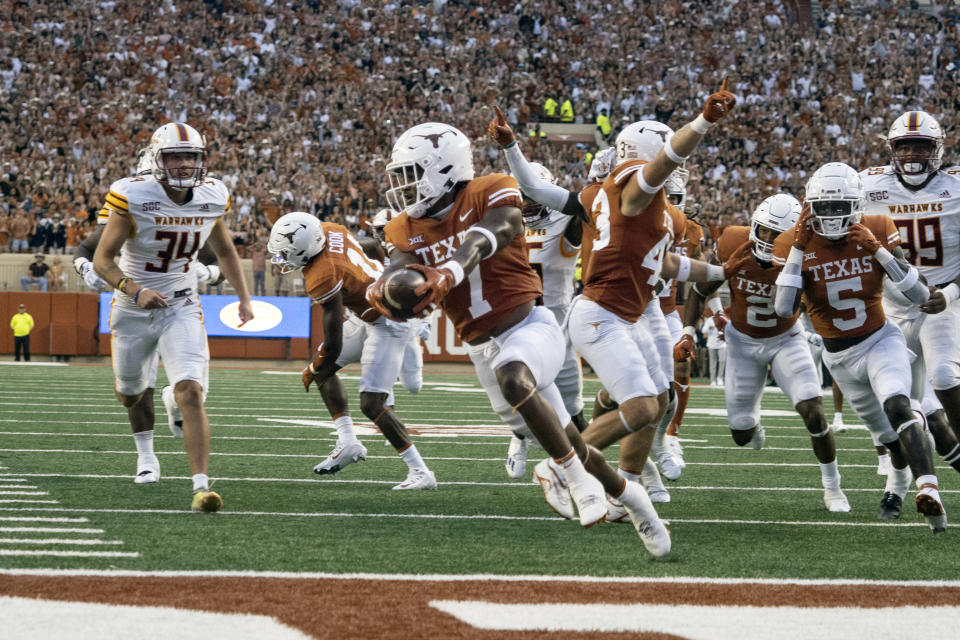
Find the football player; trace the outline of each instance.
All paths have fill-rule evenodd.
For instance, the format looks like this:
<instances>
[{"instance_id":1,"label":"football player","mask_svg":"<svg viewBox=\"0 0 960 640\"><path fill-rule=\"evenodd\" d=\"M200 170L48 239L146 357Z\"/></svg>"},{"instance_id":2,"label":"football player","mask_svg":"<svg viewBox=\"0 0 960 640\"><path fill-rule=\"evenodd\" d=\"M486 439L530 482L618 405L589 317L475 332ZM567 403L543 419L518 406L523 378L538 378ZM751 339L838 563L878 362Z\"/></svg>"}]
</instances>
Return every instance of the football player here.
<instances>
[{"instance_id":1,"label":"football player","mask_svg":"<svg viewBox=\"0 0 960 640\"><path fill-rule=\"evenodd\" d=\"M528 262L523 230L521 193L514 178L500 173L475 178L469 139L458 129L442 123L426 123L408 129L396 140L387 169L391 185L386 197L395 210L404 212L385 227L391 270L405 266L421 272L428 281L415 292L423 298L414 310L418 314L435 304L441 305L462 340L470 346L470 356L495 411L512 427L524 423L560 468L553 484L574 497L582 524L588 528L606 516L604 490L620 497L634 509L638 533L650 553L662 556L670 551L670 536L643 490L625 483L597 450L584 444L570 417L554 382L563 362L563 334L552 312L534 304L542 294L540 279ZM391 313L382 303L382 277L368 291L368 298L382 313Z\"/></svg>"},{"instance_id":2,"label":"football player","mask_svg":"<svg viewBox=\"0 0 960 640\"><path fill-rule=\"evenodd\" d=\"M195 257L201 246L208 241L219 259L222 270L238 295L240 323L253 319L253 311L237 254L223 219L230 206L229 192L221 181L207 177L205 138L191 126L181 123L169 123L160 127L150 140L151 174L114 182L103 205L110 214L93 259L95 271L116 292L110 318L116 396L129 412L152 413L152 396L146 393L157 355L161 356L183 419L183 435L192 474L193 491L192 510L216 511L223 504L220 496L210 490L208 474L211 427L204 407L204 394L208 384L209 350L196 290Z\"/></svg>"},{"instance_id":3,"label":"football player","mask_svg":"<svg viewBox=\"0 0 960 640\"><path fill-rule=\"evenodd\" d=\"M779 385L798 412L810 434L812 447L820 466L825 505L831 512L849 512L851 507L841 489L834 439L823 412L820 383L802 326L798 321L799 310L789 317L779 318L774 311L774 285L780 268L773 263L774 241L779 234L794 227L800 215L801 205L792 195L776 194L765 199L752 214L750 227L730 226L725 228L716 242L716 261L724 260L747 239L753 243L753 259L746 261L729 280L730 291L729 320L724 329L728 352L725 397L729 425L734 442L739 446L749 444L758 451L763 446L765 434L760 422L760 405L769 366ZM712 282L705 285L694 285L686 306L682 336L675 346L678 358L692 357L695 351L695 323L702 313L705 299L723 283ZM713 306L719 306L719 299L712 298Z\"/></svg>"},{"instance_id":4,"label":"football player","mask_svg":"<svg viewBox=\"0 0 960 640\"><path fill-rule=\"evenodd\" d=\"M794 228L776 237L774 255L783 268L777 279L774 309L779 317L788 318L795 316L802 294L813 325L824 342L823 360L855 412L890 450L893 467L878 512L880 519L897 518L913 472L918 488L916 506L935 533L946 530L946 516L940 498L919 401L911 401L911 380L902 373L910 369L910 355L902 332L895 324L887 321L881 304L884 274L912 304L925 304L931 295L914 267L903 261L899 234L891 218L881 215L863 215L866 197L858 172L843 163L831 162L819 168L806 183L804 208Z\"/></svg>"},{"instance_id":5,"label":"football player","mask_svg":"<svg viewBox=\"0 0 960 640\"><path fill-rule=\"evenodd\" d=\"M572 217L525 198L523 212L526 243L529 250L529 262L542 281L543 295L540 302L553 313L558 323L562 324L574 293L574 274L583 234L582 218ZM582 375L579 358L568 342L562 367L555 381L566 408L578 430L583 431L587 426L583 416ZM525 430L513 433L505 464L508 475L517 479L525 475L529 433ZM530 168L540 174L540 179L556 184L556 179L548 169L537 163L531 163Z\"/></svg>"},{"instance_id":6,"label":"football player","mask_svg":"<svg viewBox=\"0 0 960 640\"><path fill-rule=\"evenodd\" d=\"M365 255L361 246L347 228L334 223L320 222L313 214L293 212L280 217L273 225L267 247L273 263L279 266L282 273L290 273L302 269L306 290L313 300L322 305L324 340L310 364L303 370L302 381L306 391L315 383L339 433L337 443L329 456L314 467L314 472L321 475L336 473L348 465L365 459L367 450L357 438L348 407L346 392L336 372L348 364L360 361L362 366L359 386L361 410L380 430L408 466L408 474L405 480L392 488L396 490L436 489L436 476L427 466L388 399L400 371L403 350L413 334L413 328L409 323L388 321L368 304L365 298L366 288L383 273L383 265ZM353 313L344 321L345 310Z\"/></svg>"},{"instance_id":7,"label":"football player","mask_svg":"<svg viewBox=\"0 0 960 640\"><path fill-rule=\"evenodd\" d=\"M908 348L919 356L913 363L914 398L922 398L923 409L938 452L948 464L960 472L960 447L956 431L960 426L960 277L960 167L942 168L944 133L936 119L924 111L910 111L897 118L891 126L887 138L891 164L861 171L867 197L866 213L889 215L900 232L902 249L906 258L935 290L928 301L919 307L913 305L888 284L885 288L883 303L885 313L904 332Z\"/></svg>"}]
</instances>

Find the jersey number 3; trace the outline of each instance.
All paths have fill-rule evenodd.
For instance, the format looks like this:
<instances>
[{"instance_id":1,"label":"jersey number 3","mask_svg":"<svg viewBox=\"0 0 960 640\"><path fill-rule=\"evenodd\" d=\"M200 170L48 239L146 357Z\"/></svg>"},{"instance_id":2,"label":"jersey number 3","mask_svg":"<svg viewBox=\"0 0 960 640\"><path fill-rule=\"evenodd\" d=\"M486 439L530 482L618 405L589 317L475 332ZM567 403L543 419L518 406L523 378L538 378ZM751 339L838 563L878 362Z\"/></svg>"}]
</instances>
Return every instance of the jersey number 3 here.
<instances>
[{"instance_id":1,"label":"jersey number 3","mask_svg":"<svg viewBox=\"0 0 960 640\"><path fill-rule=\"evenodd\" d=\"M161 260L159 265L149 262L145 263L145 270L149 272L160 273L168 272L171 259L186 259L183 268L183 272L188 272L190 263L200 247L200 231L186 231L181 232L171 231L155 231L155 241L167 241L166 247L157 253L157 258ZM192 243L189 242L192 235Z\"/></svg>"}]
</instances>

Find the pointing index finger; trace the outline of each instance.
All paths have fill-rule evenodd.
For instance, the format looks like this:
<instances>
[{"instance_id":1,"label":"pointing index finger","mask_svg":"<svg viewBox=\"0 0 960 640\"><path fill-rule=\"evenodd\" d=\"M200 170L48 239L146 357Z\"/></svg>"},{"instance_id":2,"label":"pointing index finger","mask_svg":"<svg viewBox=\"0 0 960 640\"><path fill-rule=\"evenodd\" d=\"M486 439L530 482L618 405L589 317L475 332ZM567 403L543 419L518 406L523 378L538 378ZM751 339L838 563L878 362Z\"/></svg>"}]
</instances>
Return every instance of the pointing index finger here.
<instances>
[{"instance_id":1,"label":"pointing index finger","mask_svg":"<svg viewBox=\"0 0 960 640\"><path fill-rule=\"evenodd\" d=\"M721 88L720 86L720 91L727 91L727 88L728 76L725 76L722 81Z\"/></svg>"},{"instance_id":2,"label":"pointing index finger","mask_svg":"<svg viewBox=\"0 0 960 640\"><path fill-rule=\"evenodd\" d=\"M502 113L498 106L494 103L493 108L496 114L497 124L502 125L506 123L505 118Z\"/></svg>"}]
</instances>

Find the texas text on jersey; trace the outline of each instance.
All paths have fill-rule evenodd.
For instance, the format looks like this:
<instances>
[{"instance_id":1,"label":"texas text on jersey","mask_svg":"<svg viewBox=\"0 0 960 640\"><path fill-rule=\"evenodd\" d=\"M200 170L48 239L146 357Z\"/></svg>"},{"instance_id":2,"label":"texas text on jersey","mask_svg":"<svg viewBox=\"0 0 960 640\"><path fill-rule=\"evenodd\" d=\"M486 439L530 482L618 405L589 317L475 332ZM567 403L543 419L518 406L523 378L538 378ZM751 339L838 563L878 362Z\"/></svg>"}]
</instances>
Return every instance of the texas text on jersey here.
<instances>
[{"instance_id":1,"label":"texas text on jersey","mask_svg":"<svg viewBox=\"0 0 960 640\"><path fill-rule=\"evenodd\" d=\"M729 320L738 331L753 338L766 338L779 335L793 327L799 314L799 309L792 317L782 318L777 315L774 309L775 282L780 270L776 265L763 266L754 258L748 261L729 278L728 282L731 294ZM743 243L749 240L750 228L745 226L733 226L725 228L718 239L716 249L717 259L722 262L727 260Z\"/></svg>"},{"instance_id":2,"label":"texas text on jersey","mask_svg":"<svg viewBox=\"0 0 960 640\"><path fill-rule=\"evenodd\" d=\"M167 298L169 305L187 297L186 293L196 287L196 274L191 272L195 256L208 237L215 223L230 210L230 200L226 186L220 180L208 178L192 189L192 197L182 205L177 205L170 200L161 184L151 177L124 178L112 184L103 208L113 214L128 216L134 227L133 235L124 243L118 265L125 275L142 286L156 291ZM136 306L132 298L121 293L117 296L118 304Z\"/></svg>"},{"instance_id":3,"label":"texas text on jersey","mask_svg":"<svg viewBox=\"0 0 960 640\"><path fill-rule=\"evenodd\" d=\"M460 284L452 288L441 304L462 340L469 343L478 339L500 323L519 305L542 296L542 283L528 261L528 251L523 235L518 233L511 243L480 263ZM426 217L414 219L403 213L386 225L385 231L388 254L393 248L416 256L421 264L436 266L448 260L459 247L469 228L483 218L487 210L502 207L524 207L516 179L503 174L492 174L471 180L458 194L449 212L441 219Z\"/></svg>"},{"instance_id":4,"label":"texas text on jersey","mask_svg":"<svg viewBox=\"0 0 960 640\"><path fill-rule=\"evenodd\" d=\"M907 262L915 266L930 285L945 286L960 276L960 167L956 166L941 170L923 187L915 190L909 189L902 184L890 165L870 168L860 173L866 193L866 213L889 215L900 232L900 244ZM891 315L913 316L918 313L913 305L906 306L887 296L884 303Z\"/></svg>"},{"instance_id":5,"label":"texas text on jersey","mask_svg":"<svg viewBox=\"0 0 960 640\"><path fill-rule=\"evenodd\" d=\"M326 238L324 251L319 258L311 261L304 269L304 282L307 293L318 303L325 303L338 293L341 293L344 306L362 320L369 322L375 321L379 314L371 308L365 297L366 288L382 274L383 267L378 261L368 258L359 243L345 226L333 223L323 222L320 227Z\"/></svg>"},{"instance_id":6,"label":"texas text on jersey","mask_svg":"<svg viewBox=\"0 0 960 640\"><path fill-rule=\"evenodd\" d=\"M664 254L673 237L672 220L666 212L667 200L663 190L658 191L645 211L638 216L628 217L620 213L621 192L631 176L644 165L644 161L629 161L619 165L605 181L593 200L591 214L596 230L593 241L592 252L584 281L584 296L606 309L631 322L635 322L654 295L654 289L661 271Z\"/></svg>"},{"instance_id":7,"label":"texas text on jersey","mask_svg":"<svg viewBox=\"0 0 960 640\"><path fill-rule=\"evenodd\" d=\"M802 270L804 298L811 321L817 333L825 338L834 339L855 338L868 335L882 327L886 320L881 303L884 271L867 250L850 240L835 242L815 233L804 251ZM900 235L891 218L881 215L869 215L862 218L861 223L871 231L881 245L891 250L900 244ZM775 242L774 253L777 264L784 265L794 241L795 229L780 233Z\"/></svg>"}]
</instances>

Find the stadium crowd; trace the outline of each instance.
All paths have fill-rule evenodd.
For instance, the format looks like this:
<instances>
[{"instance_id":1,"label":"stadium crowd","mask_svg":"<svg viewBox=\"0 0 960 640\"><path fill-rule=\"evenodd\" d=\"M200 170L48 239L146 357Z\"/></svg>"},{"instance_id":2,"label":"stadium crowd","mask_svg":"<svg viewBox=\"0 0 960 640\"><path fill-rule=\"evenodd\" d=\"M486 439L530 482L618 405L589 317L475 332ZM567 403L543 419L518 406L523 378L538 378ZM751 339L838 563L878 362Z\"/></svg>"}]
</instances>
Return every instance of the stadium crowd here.
<instances>
[{"instance_id":1,"label":"stadium crowd","mask_svg":"<svg viewBox=\"0 0 960 640\"><path fill-rule=\"evenodd\" d=\"M265 239L272 219L289 210L304 210L357 228L385 202L383 166L396 135L415 123L433 119L455 125L472 137L478 174L503 170L497 149L482 139L492 103L500 104L514 129L541 118L546 101L572 104L575 121L593 123L602 112L609 116L612 140L623 124L656 117L677 128L697 113L708 89L726 74L741 106L730 132L690 159L690 194L710 227L743 222L759 200L781 189L797 194L811 170L833 158L860 167L887 163L883 135L890 122L907 108L924 108L946 125L948 150L957 146L960 96L955 90L960 62L960 8L953 4L922 13L908 2L824 0L813 25L801 26L794 2L671 0L659 3L525 0L386 2L375 8L356 0L296 3L196 0L143 5L110 1L71 3L7 0L0 2L0 251L66 253L90 231L111 181L134 170L137 152L160 122L173 120L194 122L210 141L212 172L231 188L234 241L244 256ZM586 177L586 150L532 140L526 146L530 159L545 163L572 190Z\"/></svg>"}]
</instances>

